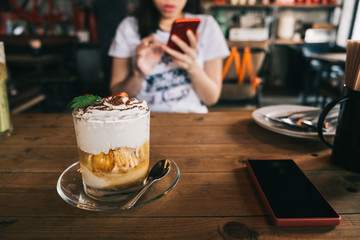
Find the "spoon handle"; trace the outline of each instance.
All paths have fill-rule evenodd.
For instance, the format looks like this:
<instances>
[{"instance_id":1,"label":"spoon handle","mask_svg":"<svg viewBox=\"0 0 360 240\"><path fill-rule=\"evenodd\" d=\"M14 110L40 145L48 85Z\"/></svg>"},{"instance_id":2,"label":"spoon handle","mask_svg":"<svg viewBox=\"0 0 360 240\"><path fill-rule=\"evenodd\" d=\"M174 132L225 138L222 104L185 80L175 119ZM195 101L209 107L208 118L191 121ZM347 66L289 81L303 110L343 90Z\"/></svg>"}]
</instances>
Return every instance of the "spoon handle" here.
<instances>
[{"instance_id":1,"label":"spoon handle","mask_svg":"<svg viewBox=\"0 0 360 240\"><path fill-rule=\"evenodd\" d=\"M306 130L306 127L299 125L298 126L295 122L294 124L291 119L287 119L290 121L287 121L283 118L276 118L268 116L264 114L260 114L265 118L268 119L274 122L282 124L283 126L287 126L292 128L293 129L302 130L302 131Z\"/></svg>"},{"instance_id":2,"label":"spoon handle","mask_svg":"<svg viewBox=\"0 0 360 240\"><path fill-rule=\"evenodd\" d=\"M146 191L152 184L154 181L155 183L155 179L151 179L153 180L148 181L144 187L138 192L133 196L126 202L122 205L121 209L124 210L130 209L130 208L134 206L134 205L139 199Z\"/></svg>"}]
</instances>

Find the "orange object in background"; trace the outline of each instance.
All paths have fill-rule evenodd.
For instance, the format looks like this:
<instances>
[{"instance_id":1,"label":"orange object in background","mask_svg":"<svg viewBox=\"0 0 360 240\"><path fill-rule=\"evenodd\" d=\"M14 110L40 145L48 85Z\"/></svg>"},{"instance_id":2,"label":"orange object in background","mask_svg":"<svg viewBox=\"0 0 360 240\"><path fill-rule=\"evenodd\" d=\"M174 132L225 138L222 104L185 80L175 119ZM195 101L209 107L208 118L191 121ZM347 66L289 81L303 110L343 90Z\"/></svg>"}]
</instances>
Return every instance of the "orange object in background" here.
<instances>
[{"instance_id":1,"label":"orange object in background","mask_svg":"<svg viewBox=\"0 0 360 240\"><path fill-rule=\"evenodd\" d=\"M226 75L228 72L231 64L234 59L235 67L237 75L239 75L240 65L240 54L235 46L231 48L231 50L230 54L225 63L223 68L222 75L222 79L224 80Z\"/></svg>"},{"instance_id":2,"label":"orange object in background","mask_svg":"<svg viewBox=\"0 0 360 240\"><path fill-rule=\"evenodd\" d=\"M236 73L238 78L238 83L241 84L243 83L245 76L246 71L249 79L249 80L252 84L254 90L256 90L261 82L261 78L253 76L253 70L252 55L249 47L245 47L243 57L241 62L240 59L240 54L235 46L231 48L231 52L224 65L222 75L222 79L224 80L227 73L228 73L231 63L234 61Z\"/></svg>"},{"instance_id":3,"label":"orange object in background","mask_svg":"<svg viewBox=\"0 0 360 240\"><path fill-rule=\"evenodd\" d=\"M256 91L261 82L261 78L259 77L255 77L253 83L252 83L254 91L255 89Z\"/></svg>"},{"instance_id":4,"label":"orange object in background","mask_svg":"<svg viewBox=\"0 0 360 240\"><path fill-rule=\"evenodd\" d=\"M253 70L252 59L250 49L249 47L245 47L244 52L242 63L240 70L238 74L238 80L239 84L243 83L243 81L245 76L245 72L247 69L248 76L250 80L250 82L253 82Z\"/></svg>"},{"instance_id":5,"label":"orange object in background","mask_svg":"<svg viewBox=\"0 0 360 240\"><path fill-rule=\"evenodd\" d=\"M225 4L228 2L225 0L213 0L213 3L218 4Z\"/></svg>"}]
</instances>

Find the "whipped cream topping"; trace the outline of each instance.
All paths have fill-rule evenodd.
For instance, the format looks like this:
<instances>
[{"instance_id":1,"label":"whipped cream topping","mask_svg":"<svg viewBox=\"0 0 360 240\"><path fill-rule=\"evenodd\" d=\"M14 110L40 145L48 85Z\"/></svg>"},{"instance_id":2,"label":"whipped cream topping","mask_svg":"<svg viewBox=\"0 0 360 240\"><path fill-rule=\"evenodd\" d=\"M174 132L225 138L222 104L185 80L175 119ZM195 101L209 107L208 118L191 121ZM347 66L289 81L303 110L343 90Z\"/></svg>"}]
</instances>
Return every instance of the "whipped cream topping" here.
<instances>
[{"instance_id":1,"label":"whipped cream topping","mask_svg":"<svg viewBox=\"0 0 360 240\"><path fill-rule=\"evenodd\" d=\"M150 127L149 123L150 119L150 111L147 105L146 101L139 101L134 98L129 99L129 98L122 96L111 96L101 100L101 102L92 105L84 109L77 108L73 111L75 132L77 141L78 148L84 152L96 155L102 153L106 154L111 150L119 149L125 147L137 149L142 146L145 142L149 140Z\"/></svg>"},{"instance_id":2,"label":"whipped cream topping","mask_svg":"<svg viewBox=\"0 0 360 240\"><path fill-rule=\"evenodd\" d=\"M130 98L123 96L111 96L104 98L98 103L91 105L84 109L78 108L74 110L74 117L80 118L84 120L103 121L114 121L122 119L127 119L136 118L148 112L149 108L145 100L140 101L135 98Z\"/></svg>"}]
</instances>

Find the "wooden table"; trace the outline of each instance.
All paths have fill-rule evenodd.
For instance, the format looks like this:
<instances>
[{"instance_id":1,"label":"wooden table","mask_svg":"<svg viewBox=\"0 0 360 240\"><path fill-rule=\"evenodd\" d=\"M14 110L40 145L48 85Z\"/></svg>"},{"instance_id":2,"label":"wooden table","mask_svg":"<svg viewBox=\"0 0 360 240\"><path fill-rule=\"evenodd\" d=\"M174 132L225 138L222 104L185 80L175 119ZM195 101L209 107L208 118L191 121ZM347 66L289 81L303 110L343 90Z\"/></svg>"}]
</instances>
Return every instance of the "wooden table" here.
<instances>
[{"instance_id":1,"label":"wooden table","mask_svg":"<svg viewBox=\"0 0 360 240\"><path fill-rule=\"evenodd\" d=\"M0 239L195 239L360 239L360 233L360 175L339 168L329 163L330 151L319 141L297 139L270 132L258 126L251 118L251 112L212 112L206 115L190 114L151 114L151 150L171 157L181 169L181 176L178 184L168 195L148 205L123 212L92 212L79 209L68 204L60 198L56 190L56 183L59 176L69 165L77 161L77 150L72 119L70 114L47 114L13 115L14 132L12 137L0 141ZM341 224L336 227L276 227L272 225L243 162L249 158L293 158L343 218Z\"/></svg>"}]
</instances>

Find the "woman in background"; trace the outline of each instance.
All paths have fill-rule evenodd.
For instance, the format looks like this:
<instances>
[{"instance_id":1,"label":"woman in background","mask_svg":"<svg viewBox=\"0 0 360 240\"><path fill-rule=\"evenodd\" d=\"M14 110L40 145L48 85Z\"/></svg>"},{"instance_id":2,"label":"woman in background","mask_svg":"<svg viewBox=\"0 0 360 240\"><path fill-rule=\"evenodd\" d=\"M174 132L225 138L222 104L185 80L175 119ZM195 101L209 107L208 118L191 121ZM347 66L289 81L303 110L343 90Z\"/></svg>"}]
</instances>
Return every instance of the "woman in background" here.
<instances>
[{"instance_id":1,"label":"woman in background","mask_svg":"<svg viewBox=\"0 0 360 240\"><path fill-rule=\"evenodd\" d=\"M218 25L212 16L193 13L199 9L199 1L195 0L141 0L134 16L127 17L120 23L108 54L113 57L112 75L110 89L113 94L125 91L131 96L146 100L153 112L185 112L204 113L208 111L206 105L216 104L220 96L222 85L221 73L222 69L222 61L229 53L228 46ZM175 36L171 36L172 40L179 46L183 53L172 49L166 46L170 36L170 32L173 22L181 18L200 18L200 23L195 36L189 29L186 34L190 41L190 46Z\"/></svg>"}]
</instances>

